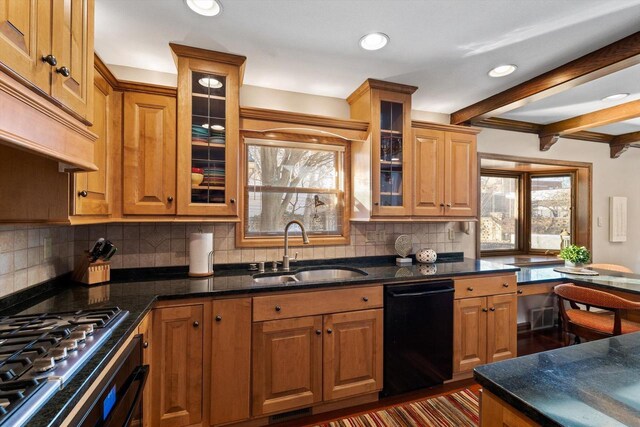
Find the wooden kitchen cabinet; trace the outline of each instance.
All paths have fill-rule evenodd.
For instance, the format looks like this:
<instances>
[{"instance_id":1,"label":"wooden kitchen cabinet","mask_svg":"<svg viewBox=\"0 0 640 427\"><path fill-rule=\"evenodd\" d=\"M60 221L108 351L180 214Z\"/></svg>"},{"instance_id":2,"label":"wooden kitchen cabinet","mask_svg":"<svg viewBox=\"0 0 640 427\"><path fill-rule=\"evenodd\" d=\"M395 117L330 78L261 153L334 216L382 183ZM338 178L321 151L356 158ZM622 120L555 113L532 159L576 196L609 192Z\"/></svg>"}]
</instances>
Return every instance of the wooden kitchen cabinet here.
<instances>
[{"instance_id":1,"label":"wooden kitchen cabinet","mask_svg":"<svg viewBox=\"0 0 640 427\"><path fill-rule=\"evenodd\" d=\"M411 203L412 186L411 173L413 165L411 134L411 95L417 87L386 82L372 79L368 79L348 97L352 118L370 121L370 136L366 141L352 146L352 167L354 178L354 208L353 217L359 219L368 219L372 217L406 217L411 215Z\"/></svg>"},{"instance_id":2,"label":"wooden kitchen cabinet","mask_svg":"<svg viewBox=\"0 0 640 427\"><path fill-rule=\"evenodd\" d=\"M151 426L152 402L152 398L153 380L152 382L153 370L152 353L153 349L152 340L152 321L153 311L149 311L138 326L138 332L142 337L142 344L143 350L142 363L149 366L149 374L143 391L142 402L142 415L141 419L137 420L137 425L147 427Z\"/></svg>"},{"instance_id":3,"label":"wooden kitchen cabinet","mask_svg":"<svg viewBox=\"0 0 640 427\"><path fill-rule=\"evenodd\" d=\"M253 323L253 415L257 416L285 411L300 407L310 406L322 400L322 338L322 315Z\"/></svg>"},{"instance_id":4,"label":"wooden kitchen cabinet","mask_svg":"<svg viewBox=\"0 0 640 427\"><path fill-rule=\"evenodd\" d=\"M172 215L176 213L176 101L174 97L126 91L124 95L123 168L123 214Z\"/></svg>"},{"instance_id":5,"label":"wooden kitchen cabinet","mask_svg":"<svg viewBox=\"0 0 640 427\"><path fill-rule=\"evenodd\" d=\"M155 427L167 426L174 427L189 426L201 422L203 418L203 386L204 306L200 304L158 308L154 310L152 322L151 375L151 425Z\"/></svg>"},{"instance_id":6,"label":"wooden kitchen cabinet","mask_svg":"<svg viewBox=\"0 0 640 427\"><path fill-rule=\"evenodd\" d=\"M0 0L0 45L2 53L0 60L3 64L22 79L25 84L34 86L70 111L78 118L88 123L92 121L94 33L94 0ZM49 64L43 58L48 57Z\"/></svg>"},{"instance_id":7,"label":"wooden kitchen cabinet","mask_svg":"<svg viewBox=\"0 0 640 427\"><path fill-rule=\"evenodd\" d=\"M211 388L209 425L216 425L248 419L250 414L251 362L251 329L252 325L251 298L214 300L212 304L212 313L213 317L211 355Z\"/></svg>"},{"instance_id":8,"label":"wooden kitchen cabinet","mask_svg":"<svg viewBox=\"0 0 640 427\"><path fill-rule=\"evenodd\" d=\"M347 398L375 394L383 387L383 302L381 285L334 290L290 293L257 297L253 298L253 395L252 416L258 416L292 410Z\"/></svg>"},{"instance_id":9,"label":"wooden kitchen cabinet","mask_svg":"<svg viewBox=\"0 0 640 427\"><path fill-rule=\"evenodd\" d=\"M383 367L382 363L383 351L383 309L376 309L334 314L324 316L323 369L323 397L326 401L374 392L382 388Z\"/></svg>"},{"instance_id":10,"label":"wooden kitchen cabinet","mask_svg":"<svg viewBox=\"0 0 640 427\"><path fill-rule=\"evenodd\" d=\"M444 217L477 217L477 168L476 129L469 128L463 132L461 127L458 131L447 130L450 126L414 122L413 139L413 148L415 156L413 204L413 216ZM425 126L431 126L436 128L430 128Z\"/></svg>"},{"instance_id":11,"label":"wooden kitchen cabinet","mask_svg":"<svg viewBox=\"0 0 640 427\"><path fill-rule=\"evenodd\" d=\"M455 280L456 290L454 304L454 353L453 368L454 373L470 372L474 367L484 364L512 358L517 356L517 299L515 283L515 276L492 276L467 279Z\"/></svg>"},{"instance_id":12,"label":"wooden kitchen cabinet","mask_svg":"<svg viewBox=\"0 0 640 427\"><path fill-rule=\"evenodd\" d=\"M170 44L178 69L178 114L177 191L177 214L182 215L208 215L238 217L239 166L238 161L239 137L239 89L244 69L245 57L174 44Z\"/></svg>"},{"instance_id":13,"label":"wooden kitchen cabinet","mask_svg":"<svg viewBox=\"0 0 640 427\"><path fill-rule=\"evenodd\" d=\"M114 101L112 88L102 76L96 73L94 78L93 115L94 121L91 129L98 137L94 145L94 163L99 170L92 172L79 172L73 175L73 187L71 192L72 210L72 215L101 215L105 216L111 214L111 203L112 179L111 175L116 164L114 157L114 144L118 142L111 127L113 111L112 105Z\"/></svg>"}]
</instances>

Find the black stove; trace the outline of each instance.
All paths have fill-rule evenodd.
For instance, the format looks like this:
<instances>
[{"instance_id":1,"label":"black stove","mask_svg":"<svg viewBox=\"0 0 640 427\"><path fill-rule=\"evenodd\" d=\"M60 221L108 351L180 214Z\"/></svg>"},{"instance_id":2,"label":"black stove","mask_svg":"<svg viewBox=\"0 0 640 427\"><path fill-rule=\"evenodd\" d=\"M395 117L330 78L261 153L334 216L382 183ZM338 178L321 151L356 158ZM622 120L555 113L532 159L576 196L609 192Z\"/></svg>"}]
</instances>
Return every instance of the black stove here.
<instances>
[{"instance_id":1,"label":"black stove","mask_svg":"<svg viewBox=\"0 0 640 427\"><path fill-rule=\"evenodd\" d=\"M68 380L73 376L110 335L111 331L129 313L117 307L67 312L0 317L0 425L19 426L23 424Z\"/></svg>"}]
</instances>

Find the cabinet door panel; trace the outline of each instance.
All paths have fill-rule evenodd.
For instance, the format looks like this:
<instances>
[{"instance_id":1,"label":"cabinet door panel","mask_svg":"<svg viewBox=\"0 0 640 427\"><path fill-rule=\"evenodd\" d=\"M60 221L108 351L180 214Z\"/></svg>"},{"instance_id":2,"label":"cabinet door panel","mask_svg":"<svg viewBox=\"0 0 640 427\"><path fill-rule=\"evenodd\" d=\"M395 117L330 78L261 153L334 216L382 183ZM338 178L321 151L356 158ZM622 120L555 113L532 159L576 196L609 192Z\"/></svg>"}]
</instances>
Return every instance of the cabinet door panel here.
<instances>
[{"instance_id":1,"label":"cabinet door panel","mask_svg":"<svg viewBox=\"0 0 640 427\"><path fill-rule=\"evenodd\" d=\"M152 374L152 425L177 427L190 425L200 422L202 418L203 375L203 305L161 308L154 310L152 332L153 349L152 358L153 363Z\"/></svg>"},{"instance_id":2,"label":"cabinet door panel","mask_svg":"<svg viewBox=\"0 0 640 427\"><path fill-rule=\"evenodd\" d=\"M51 12L51 2L44 0L0 0L0 50L2 54L0 61L6 66L45 92L49 94L51 67L45 63L40 58L51 53L51 34L50 30Z\"/></svg>"},{"instance_id":3,"label":"cabinet door panel","mask_svg":"<svg viewBox=\"0 0 640 427\"><path fill-rule=\"evenodd\" d=\"M152 411L151 398L151 392L153 388L152 378L153 374L152 351L153 351L152 340L152 320L153 310L147 314L138 327L138 333L142 335L143 345L143 364L149 365L150 371L143 391L142 402L142 420L137 420L139 425L146 427L151 426L151 419L150 419ZM133 422L132 425L136 425Z\"/></svg>"},{"instance_id":4,"label":"cabinet door panel","mask_svg":"<svg viewBox=\"0 0 640 427\"><path fill-rule=\"evenodd\" d=\"M445 133L441 131L422 129L414 129L414 151L415 155L414 176L414 197L413 214L421 216L442 216L444 213L444 180L445 168L444 155Z\"/></svg>"},{"instance_id":5,"label":"cabinet door panel","mask_svg":"<svg viewBox=\"0 0 640 427\"><path fill-rule=\"evenodd\" d=\"M251 359L251 298L218 300L213 301L212 349L211 358L211 405L210 424L214 425L247 419L250 415L250 381Z\"/></svg>"},{"instance_id":6,"label":"cabinet door panel","mask_svg":"<svg viewBox=\"0 0 640 427\"><path fill-rule=\"evenodd\" d=\"M496 295L487 297L487 304L489 308L487 327L487 363L513 358L517 356L517 297L514 293L507 295Z\"/></svg>"},{"instance_id":7,"label":"cabinet door panel","mask_svg":"<svg viewBox=\"0 0 640 427\"><path fill-rule=\"evenodd\" d=\"M306 317L255 323L253 329L253 416L285 411L311 405L322 400L322 316Z\"/></svg>"},{"instance_id":8,"label":"cabinet door panel","mask_svg":"<svg viewBox=\"0 0 640 427\"><path fill-rule=\"evenodd\" d=\"M101 76L96 76L93 89L94 93L93 113L94 121L90 130L99 136L94 145L94 164L99 168L96 172L78 173L74 174L75 186L72 196L74 203L74 215L107 215L111 213L110 196L110 175L115 164L110 157L114 151L112 147L112 133L109 127L111 122L111 113L112 92L111 88ZM82 191L86 191L86 196L81 195Z\"/></svg>"},{"instance_id":9,"label":"cabinet door panel","mask_svg":"<svg viewBox=\"0 0 640 427\"><path fill-rule=\"evenodd\" d=\"M59 72L52 72L52 78L51 95L82 117L92 122L91 108L93 95L92 85L93 81L93 56L94 0L54 0L52 10L52 51L58 62L54 68L60 71L63 66L67 68L69 72L68 78Z\"/></svg>"},{"instance_id":10,"label":"cabinet door panel","mask_svg":"<svg viewBox=\"0 0 640 427\"><path fill-rule=\"evenodd\" d=\"M176 138L175 131L176 109L175 98L137 93L124 93L124 120L123 185L123 210L125 214L137 214L160 215L175 214L175 208L176 152Z\"/></svg>"},{"instance_id":11,"label":"cabinet door panel","mask_svg":"<svg viewBox=\"0 0 640 427\"><path fill-rule=\"evenodd\" d=\"M454 300L454 373L467 371L472 369L476 366L486 363L486 355L487 339L486 335L487 321L486 309L487 299L483 298L470 298Z\"/></svg>"},{"instance_id":12,"label":"cabinet door panel","mask_svg":"<svg viewBox=\"0 0 640 427\"><path fill-rule=\"evenodd\" d=\"M446 133L445 154L445 202L446 208L445 212L447 216L468 217L472 217L476 215L477 205L477 164L476 141L475 135L459 133Z\"/></svg>"},{"instance_id":13,"label":"cabinet door panel","mask_svg":"<svg viewBox=\"0 0 640 427\"><path fill-rule=\"evenodd\" d=\"M382 388L383 325L383 309L377 309L328 315L324 317L324 348L323 352L324 362L323 366L324 372L324 400L333 400L377 391Z\"/></svg>"}]
</instances>

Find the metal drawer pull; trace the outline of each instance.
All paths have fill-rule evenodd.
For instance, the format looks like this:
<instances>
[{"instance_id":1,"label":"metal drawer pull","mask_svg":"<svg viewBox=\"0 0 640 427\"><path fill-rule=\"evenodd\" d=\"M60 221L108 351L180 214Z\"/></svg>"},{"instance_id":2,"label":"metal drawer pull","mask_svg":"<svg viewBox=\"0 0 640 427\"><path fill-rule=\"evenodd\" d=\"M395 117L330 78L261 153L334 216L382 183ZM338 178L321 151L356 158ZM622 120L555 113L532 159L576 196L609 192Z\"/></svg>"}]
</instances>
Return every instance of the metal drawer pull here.
<instances>
[{"instance_id":1,"label":"metal drawer pull","mask_svg":"<svg viewBox=\"0 0 640 427\"><path fill-rule=\"evenodd\" d=\"M198 321L194 321L193 324L193 325L196 329L199 325L199 322Z\"/></svg>"},{"instance_id":2,"label":"metal drawer pull","mask_svg":"<svg viewBox=\"0 0 640 427\"><path fill-rule=\"evenodd\" d=\"M318 335L321 335L322 331L319 329L314 332Z\"/></svg>"},{"instance_id":3,"label":"metal drawer pull","mask_svg":"<svg viewBox=\"0 0 640 427\"><path fill-rule=\"evenodd\" d=\"M327 328L327 333L330 334L332 334L333 330L329 328L328 330Z\"/></svg>"},{"instance_id":4,"label":"metal drawer pull","mask_svg":"<svg viewBox=\"0 0 640 427\"><path fill-rule=\"evenodd\" d=\"M86 197L88 196L88 192L85 190L83 190L78 193L78 196L82 197Z\"/></svg>"},{"instance_id":5,"label":"metal drawer pull","mask_svg":"<svg viewBox=\"0 0 640 427\"><path fill-rule=\"evenodd\" d=\"M488 311L487 308L482 308L483 313L484 312L487 312Z\"/></svg>"},{"instance_id":6,"label":"metal drawer pull","mask_svg":"<svg viewBox=\"0 0 640 427\"><path fill-rule=\"evenodd\" d=\"M467 290L471 292L472 291L475 289L472 287L468 287Z\"/></svg>"},{"instance_id":7,"label":"metal drawer pull","mask_svg":"<svg viewBox=\"0 0 640 427\"><path fill-rule=\"evenodd\" d=\"M143 344L143 348L146 348L144 349L148 348L149 344L148 341L144 341Z\"/></svg>"},{"instance_id":8,"label":"metal drawer pull","mask_svg":"<svg viewBox=\"0 0 640 427\"><path fill-rule=\"evenodd\" d=\"M505 288L508 288L509 286L509 284L508 283L504 283L501 285Z\"/></svg>"},{"instance_id":9,"label":"metal drawer pull","mask_svg":"<svg viewBox=\"0 0 640 427\"><path fill-rule=\"evenodd\" d=\"M517 290L518 295L519 294L523 294L523 290Z\"/></svg>"},{"instance_id":10,"label":"metal drawer pull","mask_svg":"<svg viewBox=\"0 0 640 427\"><path fill-rule=\"evenodd\" d=\"M70 75L70 69L65 66L58 68L55 71L65 77L69 77Z\"/></svg>"},{"instance_id":11,"label":"metal drawer pull","mask_svg":"<svg viewBox=\"0 0 640 427\"><path fill-rule=\"evenodd\" d=\"M275 311L278 312L282 311L281 310L281 307L278 305L275 306Z\"/></svg>"},{"instance_id":12,"label":"metal drawer pull","mask_svg":"<svg viewBox=\"0 0 640 427\"><path fill-rule=\"evenodd\" d=\"M219 322L222 320L222 316L221 315L217 315L215 318L216 321Z\"/></svg>"},{"instance_id":13,"label":"metal drawer pull","mask_svg":"<svg viewBox=\"0 0 640 427\"><path fill-rule=\"evenodd\" d=\"M491 307L493 308L490 308L490 311L495 312L495 307Z\"/></svg>"},{"instance_id":14,"label":"metal drawer pull","mask_svg":"<svg viewBox=\"0 0 640 427\"><path fill-rule=\"evenodd\" d=\"M368 302L369 301L368 297L364 297L361 299L365 302Z\"/></svg>"},{"instance_id":15,"label":"metal drawer pull","mask_svg":"<svg viewBox=\"0 0 640 427\"><path fill-rule=\"evenodd\" d=\"M56 57L50 54L41 57L42 61L50 65L51 66L55 66L57 65L57 61Z\"/></svg>"}]
</instances>

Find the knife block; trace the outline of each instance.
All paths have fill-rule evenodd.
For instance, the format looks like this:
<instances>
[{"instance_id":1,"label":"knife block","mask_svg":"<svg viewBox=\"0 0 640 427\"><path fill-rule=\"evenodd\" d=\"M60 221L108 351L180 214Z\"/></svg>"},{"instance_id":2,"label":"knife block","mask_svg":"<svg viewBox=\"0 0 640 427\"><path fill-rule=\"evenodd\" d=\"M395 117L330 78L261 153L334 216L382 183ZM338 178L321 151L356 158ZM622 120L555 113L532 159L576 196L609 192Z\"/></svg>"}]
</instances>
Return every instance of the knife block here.
<instances>
[{"instance_id":1,"label":"knife block","mask_svg":"<svg viewBox=\"0 0 640 427\"><path fill-rule=\"evenodd\" d=\"M110 281L110 262L99 260L91 262L89 257L85 255L78 260L78 264L74 269L72 276L72 279L77 282L83 283L89 285L98 284Z\"/></svg>"}]
</instances>

